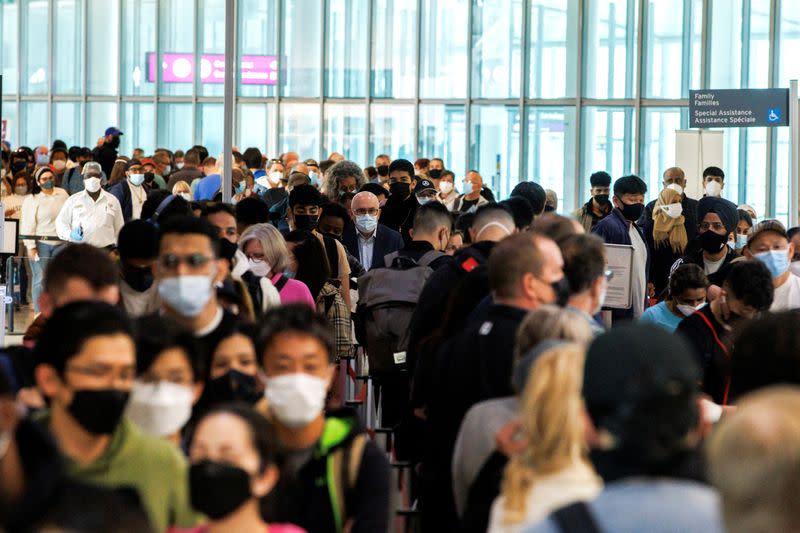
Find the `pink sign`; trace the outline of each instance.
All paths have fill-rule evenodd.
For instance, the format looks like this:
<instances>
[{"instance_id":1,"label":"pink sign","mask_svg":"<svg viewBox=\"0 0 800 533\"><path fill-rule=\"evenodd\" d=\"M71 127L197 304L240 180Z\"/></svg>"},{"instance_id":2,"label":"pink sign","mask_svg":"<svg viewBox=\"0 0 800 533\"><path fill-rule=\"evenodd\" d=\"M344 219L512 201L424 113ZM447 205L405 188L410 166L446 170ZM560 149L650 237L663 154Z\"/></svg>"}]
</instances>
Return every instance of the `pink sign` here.
<instances>
[{"instance_id":1,"label":"pink sign","mask_svg":"<svg viewBox=\"0 0 800 533\"><path fill-rule=\"evenodd\" d=\"M264 85L276 85L278 69L276 56L262 56L246 55L240 57L240 80L241 84ZM190 53L163 53L162 58L162 67L161 78L164 83L193 83L195 74L195 55ZM223 54L201 54L200 59L200 78L202 83L224 83L224 73L225 63ZM148 72L147 81L156 82L156 53L147 53Z\"/></svg>"}]
</instances>

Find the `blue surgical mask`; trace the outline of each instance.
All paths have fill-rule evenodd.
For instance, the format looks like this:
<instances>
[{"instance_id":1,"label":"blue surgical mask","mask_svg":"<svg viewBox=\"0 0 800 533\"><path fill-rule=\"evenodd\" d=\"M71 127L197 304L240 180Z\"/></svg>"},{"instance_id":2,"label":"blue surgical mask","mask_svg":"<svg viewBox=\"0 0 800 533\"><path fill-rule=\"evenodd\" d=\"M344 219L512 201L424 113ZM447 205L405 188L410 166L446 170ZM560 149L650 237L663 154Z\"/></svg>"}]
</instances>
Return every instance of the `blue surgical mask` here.
<instances>
[{"instance_id":1,"label":"blue surgical mask","mask_svg":"<svg viewBox=\"0 0 800 533\"><path fill-rule=\"evenodd\" d=\"M167 278L160 280L158 287L159 296L167 305L184 317L195 317L201 313L211 298L213 289L211 276L205 275L185 275Z\"/></svg>"},{"instance_id":2,"label":"blue surgical mask","mask_svg":"<svg viewBox=\"0 0 800 533\"><path fill-rule=\"evenodd\" d=\"M423 206L427 204L433 200L435 198L429 197L423 197L417 196L417 199L420 206Z\"/></svg>"},{"instance_id":3,"label":"blue surgical mask","mask_svg":"<svg viewBox=\"0 0 800 533\"><path fill-rule=\"evenodd\" d=\"M746 235L737 234L736 237L736 249L743 249L747 244L748 236Z\"/></svg>"},{"instance_id":4,"label":"blue surgical mask","mask_svg":"<svg viewBox=\"0 0 800 533\"><path fill-rule=\"evenodd\" d=\"M49 157L45 154L38 154L36 158L36 165L39 166L45 166L49 164Z\"/></svg>"},{"instance_id":5,"label":"blue surgical mask","mask_svg":"<svg viewBox=\"0 0 800 533\"><path fill-rule=\"evenodd\" d=\"M377 217L367 214L356 216L355 225L359 232L366 234L370 234L376 229L378 222Z\"/></svg>"},{"instance_id":6,"label":"blue surgical mask","mask_svg":"<svg viewBox=\"0 0 800 533\"><path fill-rule=\"evenodd\" d=\"M247 181L243 180L236 186L236 193L240 193L239 194L244 192L246 187L246 182Z\"/></svg>"},{"instance_id":7,"label":"blue surgical mask","mask_svg":"<svg viewBox=\"0 0 800 533\"><path fill-rule=\"evenodd\" d=\"M769 269L772 278L777 278L784 274L788 270L790 263L787 250L771 250L769 251L755 254L755 258L762 262Z\"/></svg>"},{"instance_id":8,"label":"blue surgical mask","mask_svg":"<svg viewBox=\"0 0 800 533\"><path fill-rule=\"evenodd\" d=\"M283 276L288 279L294 279L296 276L296 272L288 270L286 270L283 272Z\"/></svg>"},{"instance_id":9,"label":"blue surgical mask","mask_svg":"<svg viewBox=\"0 0 800 533\"><path fill-rule=\"evenodd\" d=\"M311 185L319 189L320 183L319 177L318 173L314 172L309 172L310 184Z\"/></svg>"},{"instance_id":10,"label":"blue surgical mask","mask_svg":"<svg viewBox=\"0 0 800 533\"><path fill-rule=\"evenodd\" d=\"M129 178L130 182L134 185L136 186L140 186L143 184L144 180L144 174L140 173L136 174L131 174Z\"/></svg>"}]
</instances>

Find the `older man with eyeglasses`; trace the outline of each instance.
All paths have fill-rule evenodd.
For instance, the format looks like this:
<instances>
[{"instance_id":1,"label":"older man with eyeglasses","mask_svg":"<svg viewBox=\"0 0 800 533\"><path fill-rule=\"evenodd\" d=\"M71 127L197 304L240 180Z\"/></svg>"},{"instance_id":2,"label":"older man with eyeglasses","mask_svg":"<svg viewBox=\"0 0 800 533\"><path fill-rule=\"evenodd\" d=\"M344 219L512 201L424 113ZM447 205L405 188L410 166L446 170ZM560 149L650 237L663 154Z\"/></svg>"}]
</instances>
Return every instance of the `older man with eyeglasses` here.
<instances>
[{"instance_id":1,"label":"older man with eyeglasses","mask_svg":"<svg viewBox=\"0 0 800 533\"><path fill-rule=\"evenodd\" d=\"M346 228L342 237L343 243L351 255L358 258L365 270L369 271L373 265L378 266L383 265L383 258L388 254L400 250L404 245L401 234L379 223L381 210L377 196L370 192L364 191L359 193L353 198L351 206L353 225Z\"/></svg>"}]
</instances>

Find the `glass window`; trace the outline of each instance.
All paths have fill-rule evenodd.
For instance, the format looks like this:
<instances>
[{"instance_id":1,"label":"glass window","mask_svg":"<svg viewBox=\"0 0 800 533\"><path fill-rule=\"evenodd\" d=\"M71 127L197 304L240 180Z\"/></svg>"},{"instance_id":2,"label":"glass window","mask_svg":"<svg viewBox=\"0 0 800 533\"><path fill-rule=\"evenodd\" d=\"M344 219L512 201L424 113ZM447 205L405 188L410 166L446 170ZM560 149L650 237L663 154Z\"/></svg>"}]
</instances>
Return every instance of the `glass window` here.
<instances>
[{"instance_id":1,"label":"glass window","mask_svg":"<svg viewBox=\"0 0 800 533\"><path fill-rule=\"evenodd\" d=\"M277 24L276 15L277 2L273 1L267 2L260 0L239 0L237 7L239 19L238 33L240 58L243 72L239 84L239 95L247 97L265 97L274 95L277 82L278 67L276 31ZM249 61L256 67L266 66L266 70L258 70L267 73L266 77L250 83L245 79L245 69L249 68Z\"/></svg>"},{"instance_id":2,"label":"glass window","mask_svg":"<svg viewBox=\"0 0 800 533\"><path fill-rule=\"evenodd\" d=\"M7 139L11 142L12 146L18 146L22 144L19 141L20 137L18 133L20 125L18 120L18 110L16 101L2 101L2 120L7 121Z\"/></svg>"},{"instance_id":3,"label":"glass window","mask_svg":"<svg viewBox=\"0 0 800 533\"><path fill-rule=\"evenodd\" d=\"M475 97L482 98L507 98L518 97L520 92L522 21L522 0L507 0L503 2L486 2L482 0L473 0L472 17L472 90Z\"/></svg>"},{"instance_id":4,"label":"glass window","mask_svg":"<svg viewBox=\"0 0 800 533\"><path fill-rule=\"evenodd\" d=\"M117 105L116 102L87 102L87 124L85 133L86 145L91 148L95 147L107 128L111 126L119 126ZM123 133L129 133L124 130Z\"/></svg>"},{"instance_id":5,"label":"glass window","mask_svg":"<svg viewBox=\"0 0 800 533\"><path fill-rule=\"evenodd\" d=\"M22 122L20 143L32 147L43 145L49 146L49 137L47 129L48 124L47 107L47 102L26 101L21 103L22 111Z\"/></svg>"},{"instance_id":6,"label":"glass window","mask_svg":"<svg viewBox=\"0 0 800 533\"><path fill-rule=\"evenodd\" d=\"M21 20L22 34L22 84L21 89L23 95L48 94L49 73L47 48L48 16L48 0L20 0L22 4ZM24 116L29 113L23 112Z\"/></svg>"},{"instance_id":7,"label":"glass window","mask_svg":"<svg viewBox=\"0 0 800 533\"><path fill-rule=\"evenodd\" d=\"M380 154L387 154L393 159L407 159L413 161L415 157L414 142L414 109L412 105L373 104L371 108L369 150L369 162L373 163L376 156Z\"/></svg>"},{"instance_id":8,"label":"glass window","mask_svg":"<svg viewBox=\"0 0 800 533\"><path fill-rule=\"evenodd\" d=\"M777 139L778 145L777 149L776 176L776 186L774 207L775 213L775 218L781 220L784 224L788 224L790 205L789 201L790 199L789 170L790 166L790 132L789 128L777 128ZM759 213L763 218L763 214Z\"/></svg>"},{"instance_id":9,"label":"glass window","mask_svg":"<svg viewBox=\"0 0 800 533\"><path fill-rule=\"evenodd\" d=\"M754 88L766 88L770 86L769 77L769 63L767 59L769 55L770 0L749 0L750 8L749 56L747 60L748 70L748 86Z\"/></svg>"},{"instance_id":10,"label":"glass window","mask_svg":"<svg viewBox=\"0 0 800 533\"><path fill-rule=\"evenodd\" d=\"M472 107L471 121L470 170L475 169L480 173L486 186L491 188L496 198L500 199L508 197L512 188L520 181L519 172L519 155L520 116L518 106L481 106Z\"/></svg>"},{"instance_id":11,"label":"glass window","mask_svg":"<svg viewBox=\"0 0 800 533\"><path fill-rule=\"evenodd\" d=\"M634 85L636 69L636 52L637 32L635 2L627 0L595 0L585 3L588 7L584 51L584 60L586 67L584 78L585 96L592 98L630 98L634 96Z\"/></svg>"},{"instance_id":12,"label":"glass window","mask_svg":"<svg viewBox=\"0 0 800 533\"><path fill-rule=\"evenodd\" d=\"M186 96L193 94L193 87L195 67L195 45L194 40L195 0L171 0L167 2L158 2L159 10L159 26L157 30L159 41L159 52L161 56L161 69L159 88L159 94L175 96L180 95ZM156 59L151 54L148 58L148 79L155 80ZM161 122L159 110L159 131ZM159 132L159 140L162 138Z\"/></svg>"},{"instance_id":13,"label":"glass window","mask_svg":"<svg viewBox=\"0 0 800 533\"><path fill-rule=\"evenodd\" d=\"M742 56L742 0L729 0L725 2L712 2L711 6L710 59L709 57L710 80L709 87L717 89L741 88Z\"/></svg>"},{"instance_id":14,"label":"glass window","mask_svg":"<svg viewBox=\"0 0 800 533\"><path fill-rule=\"evenodd\" d=\"M281 105L280 117L281 125L280 152L297 151L301 159L322 157L319 144L320 122L320 109L318 104L308 104L286 103Z\"/></svg>"},{"instance_id":15,"label":"glass window","mask_svg":"<svg viewBox=\"0 0 800 533\"><path fill-rule=\"evenodd\" d=\"M83 105L81 102L55 102L52 104L51 127L51 139L59 139L65 142L67 146L82 145Z\"/></svg>"},{"instance_id":16,"label":"glass window","mask_svg":"<svg viewBox=\"0 0 800 533\"><path fill-rule=\"evenodd\" d=\"M417 22L417 2L401 2L393 0L374 0L373 8L372 95L378 97L412 98L415 94L417 74L416 70ZM402 28L402 31L393 31L394 28Z\"/></svg>"},{"instance_id":17,"label":"glass window","mask_svg":"<svg viewBox=\"0 0 800 533\"><path fill-rule=\"evenodd\" d=\"M224 122L224 104L220 103L204 103L197 105L196 138L207 148L210 154L217 154L222 153L223 149L224 135L224 129L222 126ZM179 149L188 150L194 143L192 143L181 146L170 146L174 149Z\"/></svg>"},{"instance_id":18,"label":"glass window","mask_svg":"<svg viewBox=\"0 0 800 533\"><path fill-rule=\"evenodd\" d=\"M194 76L198 85L198 94L204 96L224 96L225 15L226 11L225 0L202 0L197 3L199 11L200 25L198 32L199 54L200 68L194 68ZM192 57L193 64L196 58ZM238 72L233 75L238 76Z\"/></svg>"},{"instance_id":19,"label":"glass window","mask_svg":"<svg viewBox=\"0 0 800 533\"><path fill-rule=\"evenodd\" d=\"M119 0L87 0L88 21L87 36L87 43L89 54L87 85L87 93L93 95L115 95L119 93L118 78L119 56Z\"/></svg>"},{"instance_id":20,"label":"glass window","mask_svg":"<svg viewBox=\"0 0 800 533\"><path fill-rule=\"evenodd\" d=\"M739 198L740 176L746 157L746 132L751 128L729 128L723 130L723 164L722 168L725 174L725 182L722 194L726 199L738 204ZM741 176L741 182L745 183L744 176Z\"/></svg>"},{"instance_id":21,"label":"glass window","mask_svg":"<svg viewBox=\"0 0 800 533\"><path fill-rule=\"evenodd\" d=\"M800 49L800 2L787 2L785 1L780 3L781 8L779 30L780 28L778 53L779 51L781 58L793 56L794 51ZM788 87L790 79L800 79L800 62L789 60L783 60L779 62L779 69L780 87ZM4 23L4 31L7 26Z\"/></svg>"},{"instance_id":22,"label":"glass window","mask_svg":"<svg viewBox=\"0 0 800 533\"><path fill-rule=\"evenodd\" d=\"M423 5L420 50L421 63L420 68L420 93L421 97L446 98L466 98L467 72L468 34L462 29L469 27L468 15L469 11L468 0L423 0Z\"/></svg>"},{"instance_id":23,"label":"glass window","mask_svg":"<svg viewBox=\"0 0 800 533\"><path fill-rule=\"evenodd\" d=\"M74 95L83 93L83 63L84 52L83 31L82 0L55 0L54 4L58 19L58 28L70 28L75 31L53 31L54 47L53 51L54 59L53 71L54 75L54 93Z\"/></svg>"},{"instance_id":24,"label":"glass window","mask_svg":"<svg viewBox=\"0 0 800 533\"><path fill-rule=\"evenodd\" d=\"M603 170L607 172L615 179L630 173L632 168L634 143L633 109L629 107L604 108L600 107L585 107L583 111L583 153L580 185L581 189L581 198L585 197L589 187L588 176L595 171Z\"/></svg>"},{"instance_id":25,"label":"glass window","mask_svg":"<svg viewBox=\"0 0 800 533\"><path fill-rule=\"evenodd\" d=\"M265 155L276 155L274 134L275 130L275 104L238 104L237 126L239 131L236 144L243 150L250 146L258 147Z\"/></svg>"},{"instance_id":26,"label":"glass window","mask_svg":"<svg viewBox=\"0 0 800 533\"><path fill-rule=\"evenodd\" d=\"M576 140L575 123L575 109L560 107L534 107L527 110L528 130L527 134L526 175L521 179L536 181L544 188L553 190L559 198L559 212L570 213L577 205L574 177L576 172L575 163L575 144Z\"/></svg>"},{"instance_id":27,"label":"glass window","mask_svg":"<svg viewBox=\"0 0 800 533\"><path fill-rule=\"evenodd\" d=\"M148 154L152 153L156 147L155 136L156 132L155 127L155 109L154 104L150 103L127 102L121 104L121 114L120 127L125 134L121 138L120 153L127 154L132 154L134 148L141 148Z\"/></svg>"},{"instance_id":28,"label":"glass window","mask_svg":"<svg viewBox=\"0 0 800 533\"><path fill-rule=\"evenodd\" d=\"M326 59L326 95L332 97L365 97L367 88L368 38L368 0L328 0Z\"/></svg>"},{"instance_id":29,"label":"glass window","mask_svg":"<svg viewBox=\"0 0 800 533\"><path fill-rule=\"evenodd\" d=\"M194 143L192 128L192 104L188 103L158 103L158 127L156 143L159 146L169 147L172 149L186 148L191 147ZM210 153L216 158L220 153Z\"/></svg>"},{"instance_id":30,"label":"glass window","mask_svg":"<svg viewBox=\"0 0 800 533\"><path fill-rule=\"evenodd\" d=\"M344 155L346 159L356 162L361 165L366 159L365 135L366 129L366 107L361 104L325 104L325 123L324 154L338 152Z\"/></svg>"},{"instance_id":31,"label":"glass window","mask_svg":"<svg viewBox=\"0 0 800 533\"><path fill-rule=\"evenodd\" d=\"M663 188L663 182L662 175L666 169L674 166L676 150L675 142L676 136L675 131L682 128L682 124L688 123L688 111L682 112L680 108L643 108L642 144L640 148L641 166L640 176L648 185L648 198L655 199ZM687 114L684 121L682 114ZM686 176L691 180L694 176Z\"/></svg>"},{"instance_id":32,"label":"glass window","mask_svg":"<svg viewBox=\"0 0 800 533\"><path fill-rule=\"evenodd\" d=\"M452 170L458 178L464 178L466 171L466 124L465 109L463 105L424 104L420 106L419 129L419 147L418 152L421 157L431 158L438 157L443 159L447 169ZM457 188L460 183L456 182Z\"/></svg>"},{"instance_id":33,"label":"glass window","mask_svg":"<svg viewBox=\"0 0 800 533\"><path fill-rule=\"evenodd\" d=\"M646 57L646 66L644 79L645 87L644 93L645 97L674 98L688 97L688 89L699 87L702 19L702 0L663 0L659 2L647 2Z\"/></svg>"},{"instance_id":34,"label":"glass window","mask_svg":"<svg viewBox=\"0 0 800 533\"><path fill-rule=\"evenodd\" d=\"M577 24L579 4L578 0L530 0L528 28L529 42L529 67L528 96L532 98L552 98L574 96L576 88L578 28Z\"/></svg>"},{"instance_id":35,"label":"glass window","mask_svg":"<svg viewBox=\"0 0 800 533\"><path fill-rule=\"evenodd\" d=\"M0 37L0 64L2 65L3 83L2 94L16 94L18 90L17 86L19 67L18 63L19 41L19 5L16 3L2 3L0 6L0 30L2 30Z\"/></svg>"},{"instance_id":36,"label":"glass window","mask_svg":"<svg viewBox=\"0 0 800 533\"><path fill-rule=\"evenodd\" d=\"M149 70L148 58L155 53L156 45L156 0L122 0L123 18L124 22L122 26L122 92L126 95L152 95L155 87L156 61L152 61L152 70Z\"/></svg>"},{"instance_id":37,"label":"glass window","mask_svg":"<svg viewBox=\"0 0 800 533\"><path fill-rule=\"evenodd\" d=\"M769 129L765 128L747 128L746 135L746 156L745 179L746 183L744 200L739 197L738 203L746 203L752 206L758 215L763 218L767 213L766 205L767 201L768 178L765 174L767 159L766 143ZM726 170L726 177L730 174ZM727 183L724 189L728 189Z\"/></svg>"},{"instance_id":38,"label":"glass window","mask_svg":"<svg viewBox=\"0 0 800 533\"><path fill-rule=\"evenodd\" d=\"M321 0L284 0L283 53L287 64L282 67L282 94L286 96L299 97L311 97L320 95L321 35L322 31L321 20Z\"/></svg>"}]
</instances>

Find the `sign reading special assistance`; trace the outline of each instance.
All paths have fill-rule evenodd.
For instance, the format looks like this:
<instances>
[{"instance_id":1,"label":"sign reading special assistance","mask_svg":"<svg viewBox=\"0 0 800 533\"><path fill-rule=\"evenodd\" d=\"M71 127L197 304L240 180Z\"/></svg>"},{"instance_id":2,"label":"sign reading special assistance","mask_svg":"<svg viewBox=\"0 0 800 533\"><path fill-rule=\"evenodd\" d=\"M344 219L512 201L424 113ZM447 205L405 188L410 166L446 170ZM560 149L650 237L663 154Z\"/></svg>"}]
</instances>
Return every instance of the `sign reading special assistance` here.
<instances>
[{"instance_id":1,"label":"sign reading special assistance","mask_svg":"<svg viewBox=\"0 0 800 533\"><path fill-rule=\"evenodd\" d=\"M789 89L731 89L729 90L691 90L689 96L689 128L736 127L773 127L789 125Z\"/></svg>"}]
</instances>

